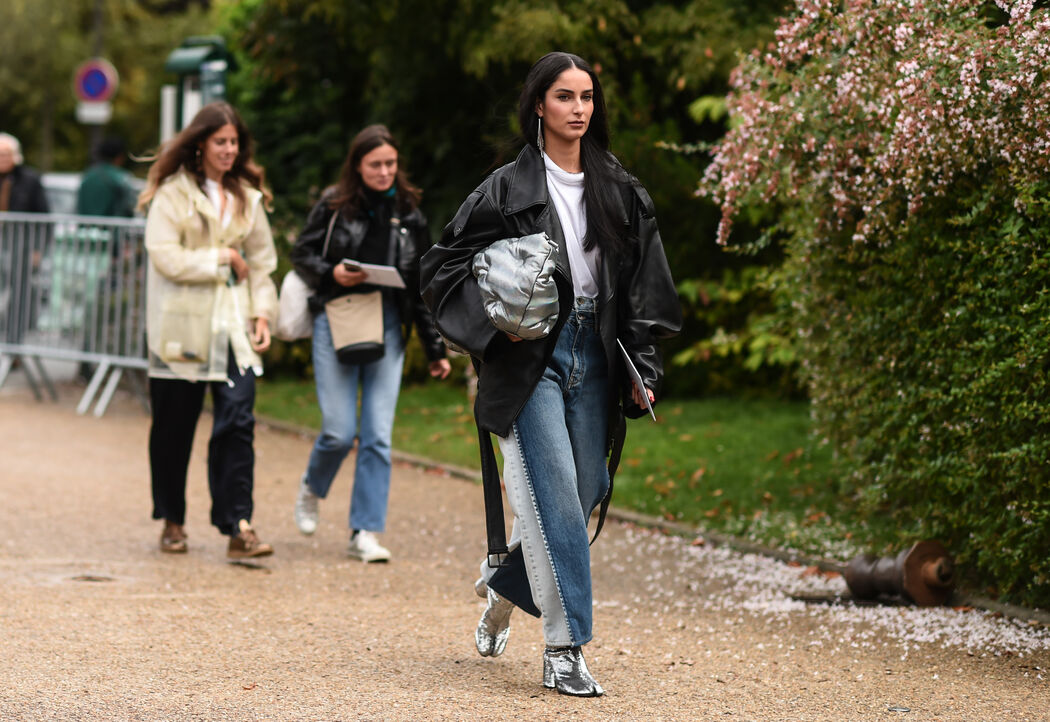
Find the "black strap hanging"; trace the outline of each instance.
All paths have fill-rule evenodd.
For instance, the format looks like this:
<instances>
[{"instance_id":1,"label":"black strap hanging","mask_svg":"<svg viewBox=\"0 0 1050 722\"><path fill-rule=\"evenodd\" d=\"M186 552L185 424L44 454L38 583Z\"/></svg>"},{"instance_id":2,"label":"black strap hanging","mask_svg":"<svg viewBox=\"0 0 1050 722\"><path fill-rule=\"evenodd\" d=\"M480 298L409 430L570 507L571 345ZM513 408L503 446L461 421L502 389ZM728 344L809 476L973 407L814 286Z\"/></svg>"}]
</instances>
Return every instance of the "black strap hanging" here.
<instances>
[{"instance_id":1,"label":"black strap hanging","mask_svg":"<svg viewBox=\"0 0 1050 722\"><path fill-rule=\"evenodd\" d=\"M488 567L495 568L506 566L509 553L506 537L505 521L499 471L490 434L477 423L477 402L475 402L475 422L478 429L484 501L485 506L488 555ZM601 502L595 531L590 543L593 544L598 537L604 525L611 499L614 479L620 460L625 439L626 424L622 415L617 415L610 443L610 454L607 466L610 480L608 491Z\"/></svg>"},{"instance_id":2,"label":"black strap hanging","mask_svg":"<svg viewBox=\"0 0 1050 722\"><path fill-rule=\"evenodd\" d=\"M477 402L475 402L475 420L478 431L481 461L482 480L485 506L488 547L488 567L498 568L506 564L509 553L506 538L505 522L500 478L490 433L483 430L477 422Z\"/></svg>"}]
</instances>

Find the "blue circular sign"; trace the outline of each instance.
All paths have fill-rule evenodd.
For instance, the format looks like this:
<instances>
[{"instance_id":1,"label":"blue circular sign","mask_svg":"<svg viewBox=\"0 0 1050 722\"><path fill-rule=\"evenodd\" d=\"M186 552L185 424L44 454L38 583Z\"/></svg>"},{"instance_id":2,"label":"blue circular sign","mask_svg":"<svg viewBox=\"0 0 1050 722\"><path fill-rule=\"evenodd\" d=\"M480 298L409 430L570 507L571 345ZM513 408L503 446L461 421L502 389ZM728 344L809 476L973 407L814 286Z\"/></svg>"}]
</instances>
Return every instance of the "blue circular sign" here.
<instances>
[{"instance_id":1,"label":"blue circular sign","mask_svg":"<svg viewBox=\"0 0 1050 722\"><path fill-rule=\"evenodd\" d=\"M115 93L118 83L118 76L115 68L107 60L100 58L95 58L82 63L76 70L74 77L74 92L79 100L90 102L103 102L109 100Z\"/></svg>"}]
</instances>

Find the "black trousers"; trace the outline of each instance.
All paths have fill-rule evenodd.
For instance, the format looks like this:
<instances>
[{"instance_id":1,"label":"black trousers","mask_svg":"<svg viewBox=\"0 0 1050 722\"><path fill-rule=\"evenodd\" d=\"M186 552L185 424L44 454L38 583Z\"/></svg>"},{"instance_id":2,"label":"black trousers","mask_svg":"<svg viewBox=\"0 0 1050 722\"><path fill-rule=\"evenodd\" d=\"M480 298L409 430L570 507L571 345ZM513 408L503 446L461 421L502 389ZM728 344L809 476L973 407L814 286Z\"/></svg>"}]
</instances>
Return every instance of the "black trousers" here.
<instances>
[{"instance_id":1,"label":"black trousers","mask_svg":"<svg viewBox=\"0 0 1050 722\"><path fill-rule=\"evenodd\" d=\"M211 521L221 533L232 536L238 534L238 520L251 520L253 508L254 421L255 375L250 369L241 374L230 349L228 374L233 386L225 382L202 382L149 378L152 418L149 445L154 519L164 519L180 525L185 524L187 471L196 427L202 408L206 388L211 388L214 420L208 450L208 480L212 500Z\"/></svg>"}]
</instances>

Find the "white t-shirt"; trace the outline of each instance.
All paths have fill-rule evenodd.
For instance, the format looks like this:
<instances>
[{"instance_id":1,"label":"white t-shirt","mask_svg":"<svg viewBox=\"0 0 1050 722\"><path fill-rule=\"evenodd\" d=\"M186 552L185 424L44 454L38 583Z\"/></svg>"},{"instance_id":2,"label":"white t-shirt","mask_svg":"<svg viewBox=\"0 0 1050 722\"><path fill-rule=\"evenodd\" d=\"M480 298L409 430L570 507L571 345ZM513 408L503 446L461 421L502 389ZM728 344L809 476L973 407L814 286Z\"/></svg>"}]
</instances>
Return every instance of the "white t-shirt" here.
<instances>
[{"instance_id":1,"label":"white t-shirt","mask_svg":"<svg viewBox=\"0 0 1050 722\"><path fill-rule=\"evenodd\" d=\"M225 229L232 220L231 210L233 202L232 194L224 189L215 181L206 177L204 190L216 209L217 213L221 214L221 227ZM222 200L224 194L226 199L225 210L223 212Z\"/></svg>"},{"instance_id":2,"label":"white t-shirt","mask_svg":"<svg viewBox=\"0 0 1050 722\"><path fill-rule=\"evenodd\" d=\"M599 291L598 286L600 254L597 244L590 251L585 251L583 247L587 229L586 209L583 197L584 183L584 173L570 173L560 168L544 152L543 156L545 165L548 190L561 224L566 243L575 296L591 298L597 297Z\"/></svg>"}]
</instances>

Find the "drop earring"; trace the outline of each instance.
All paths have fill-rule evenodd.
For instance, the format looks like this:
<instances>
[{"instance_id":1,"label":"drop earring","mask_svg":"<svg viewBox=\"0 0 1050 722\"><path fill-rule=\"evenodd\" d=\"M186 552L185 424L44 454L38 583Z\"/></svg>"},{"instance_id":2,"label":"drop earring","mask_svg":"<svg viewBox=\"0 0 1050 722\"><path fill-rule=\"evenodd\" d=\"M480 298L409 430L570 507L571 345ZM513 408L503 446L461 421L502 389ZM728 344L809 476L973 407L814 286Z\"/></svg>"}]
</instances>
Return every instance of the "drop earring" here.
<instances>
[{"instance_id":1,"label":"drop earring","mask_svg":"<svg viewBox=\"0 0 1050 722\"><path fill-rule=\"evenodd\" d=\"M198 147L195 154L195 166L196 170L200 170L202 166L201 165L201 149Z\"/></svg>"},{"instance_id":2,"label":"drop earring","mask_svg":"<svg viewBox=\"0 0 1050 722\"><path fill-rule=\"evenodd\" d=\"M544 150L544 142L542 122L542 117L538 117L537 124L537 147L540 153L542 154Z\"/></svg>"}]
</instances>

